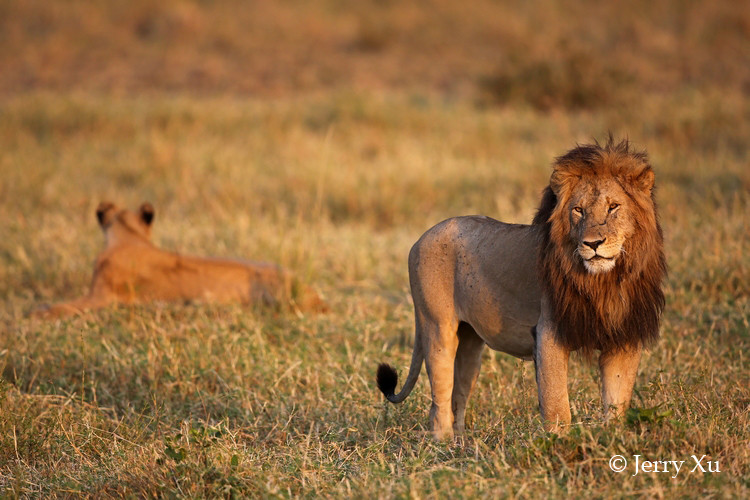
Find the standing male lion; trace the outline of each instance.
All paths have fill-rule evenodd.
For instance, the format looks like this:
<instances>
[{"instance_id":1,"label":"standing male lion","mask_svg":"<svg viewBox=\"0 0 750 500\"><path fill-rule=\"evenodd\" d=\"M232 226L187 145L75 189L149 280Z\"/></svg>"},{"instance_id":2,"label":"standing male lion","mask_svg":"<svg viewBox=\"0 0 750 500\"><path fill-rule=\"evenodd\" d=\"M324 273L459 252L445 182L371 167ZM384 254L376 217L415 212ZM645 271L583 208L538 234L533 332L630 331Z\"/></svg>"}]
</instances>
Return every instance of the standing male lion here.
<instances>
[{"instance_id":1,"label":"standing male lion","mask_svg":"<svg viewBox=\"0 0 750 500\"><path fill-rule=\"evenodd\" d=\"M415 308L415 342L409 374L402 390L396 396L397 374L387 363L378 366L377 385L391 403L401 402L411 393L425 360L432 393L430 428L437 439L463 433L466 404L478 375L484 345L526 360L534 359L541 412L547 428L554 431L571 421L567 384L568 357L571 351L599 352L602 400L608 415L620 416L629 404L643 347L658 339L660 315L665 303L661 286L666 274L663 239L654 204L654 174L645 152L632 151L627 140L617 143L610 137L606 144L580 145L557 159L532 225L507 224L482 216L455 217L442 222L425 232L409 253L409 277Z\"/></svg>"}]
</instances>

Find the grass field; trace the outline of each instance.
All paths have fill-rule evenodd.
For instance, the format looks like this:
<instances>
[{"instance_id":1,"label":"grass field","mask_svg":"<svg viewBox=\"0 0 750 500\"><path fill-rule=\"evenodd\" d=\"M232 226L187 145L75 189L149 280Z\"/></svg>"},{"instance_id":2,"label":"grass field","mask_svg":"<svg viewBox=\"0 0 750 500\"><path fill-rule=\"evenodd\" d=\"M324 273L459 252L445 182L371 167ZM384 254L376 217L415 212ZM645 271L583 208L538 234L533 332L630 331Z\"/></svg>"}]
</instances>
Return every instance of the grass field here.
<instances>
[{"instance_id":1,"label":"grass field","mask_svg":"<svg viewBox=\"0 0 750 500\"><path fill-rule=\"evenodd\" d=\"M127 15L83 2L47 9L43 2L3 2L1 11L19 20L0 37L2 59L13 71L0 77L0 496L327 497L682 497L741 498L750 496L750 108L748 99L747 16L721 1L710 7L644 7L644 16L622 15L622 31L601 29L591 33L591 52L559 41L571 36L561 21L546 39L531 36L534 24L560 18L586 26L580 15L547 1L548 9L518 9L502 20L492 1L464 12L435 1L437 27L406 36L431 18L417 6L400 12L394 1L349 13L336 1L259 4L259 11L233 17L232 3L165 2L158 12L142 1ZM479 213L510 222L530 222L554 158L577 143L604 138L608 130L649 151L657 177L657 195L670 270L661 342L642 359L630 418L614 424L601 424L596 369L574 356L569 385L575 427L560 438L542 431L532 364L487 350L467 415L467 439L461 444L435 443L426 433L430 397L425 373L402 405L387 405L373 383L377 362L388 361L405 374L411 354L413 318L406 265L407 250L427 228L449 216ZM36 306L85 294L102 238L93 213L102 198L134 207L146 199L155 205L154 240L162 247L187 253L277 261L316 287L331 305L330 314L301 317L233 306L162 304L114 308L52 323L27 318ZM231 78L237 61L276 38L289 55L278 68L260 56L251 63L268 70L266 84ZM634 454L645 460L686 460L680 473L633 473ZM629 32L650 55L628 66L628 51L616 45ZM308 36L321 51L310 65L294 48ZM477 47L501 42L512 48L507 54L468 57ZM693 454L719 464L719 473L692 472ZM175 63L148 81L141 77L165 58L164 46ZM607 464L613 455L624 455L631 464L618 475ZM604 27L617 24L617 10L595 10ZM446 19L456 19L454 52L440 45L452 30ZM204 63L202 77L188 78L192 60ZM295 39L286 28L298 22L301 11L307 17ZM264 14L274 21L265 32L252 14ZM111 44L76 45L82 35ZM409 49L425 56L408 68ZM512 56L528 49L528 61ZM609 46L616 59L602 57ZM256 30L243 32L244 19Z\"/></svg>"}]
</instances>

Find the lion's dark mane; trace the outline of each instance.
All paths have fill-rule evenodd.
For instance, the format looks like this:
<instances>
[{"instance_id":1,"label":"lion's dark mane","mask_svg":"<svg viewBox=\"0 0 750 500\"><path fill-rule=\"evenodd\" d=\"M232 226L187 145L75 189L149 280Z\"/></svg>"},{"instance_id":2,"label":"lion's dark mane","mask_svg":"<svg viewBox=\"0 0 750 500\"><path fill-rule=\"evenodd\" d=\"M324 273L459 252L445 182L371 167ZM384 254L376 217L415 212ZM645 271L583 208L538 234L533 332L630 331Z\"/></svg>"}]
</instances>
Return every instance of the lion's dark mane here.
<instances>
[{"instance_id":1,"label":"lion's dark mane","mask_svg":"<svg viewBox=\"0 0 750 500\"><path fill-rule=\"evenodd\" d=\"M570 350L582 350L586 355L596 349L604 351L654 343L658 339L660 317L665 304L662 283L666 276L667 268L663 248L663 235L658 221L653 190L649 196L633 192L637 187L630 186L618 176L626 178L631 164L642 170L651 168L646 153L631 150L627 141L615 143L611 136L604 147L598 143L579 146L555 160L555 167L572 171L572 175L615 175L629 196L641 203L635 203L636 233L627 241L614 269L605 273L591 274L586 271L575 251L575 243L553 231L553 224L567 211L557 210L558 197L549 185L545 190L532 224L544 225L538 263L538 272L542 288L552 308L558 340Z\"/></svg>"}]
</instances>

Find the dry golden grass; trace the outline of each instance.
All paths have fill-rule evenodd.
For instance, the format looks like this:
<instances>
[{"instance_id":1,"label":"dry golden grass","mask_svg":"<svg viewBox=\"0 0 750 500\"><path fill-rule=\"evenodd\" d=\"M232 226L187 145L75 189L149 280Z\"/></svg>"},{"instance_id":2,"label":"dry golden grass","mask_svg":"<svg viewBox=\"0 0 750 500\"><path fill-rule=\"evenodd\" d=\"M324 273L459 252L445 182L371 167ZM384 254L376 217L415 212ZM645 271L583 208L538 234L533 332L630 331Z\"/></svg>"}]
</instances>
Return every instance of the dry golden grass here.
<instances>
[{"instance_id":1,"label":"dry golden grass","mask_svg":"<svg viewBox=\"0 0 750 500\"><path fill-rule=\"evenodd\" d=\"M483 1L469 10L439 0L422 9L393 2L352 7L338 2L260 3L244 10L231 3L135 2L132 9L81 1L61 4L8 2L0 4L0 62L8 69L0 74L0 433L0 491L7 496L326 497L748 497L750 454L750 187L747 82L747 13L726 2L696 4L647 2L610 7L587 2L590 16L544 1L544 9ZM426 434L429 388L424 374L409 399L397 406L384 403L374 384L374 368L384 359L405 370L411 353L413 322L406 268L408 248L427 228L446 217L478 212L511 222L530 222L554 156L610 130L649 150L657 176L658 198L670 270L661 342L642 361L631 420L609 425L600 423L598 385L593 367L574 358L570 386L575 426L567 438L544 434L538 415L533 366L502 354L487 351L467 416L468 438L462 445L434 444ZM162 247L185 252L278 261L321 289L333 309L329 315L300 317L232 306L159 304L116 308L58 322L42 322L25 317L37 305L83 294L101 239L93 212L100 198L134 206L147 199L157 207L153 239ZM720 473L616 474L607 465L613 454L690 462L694 453L720 463ZM577 101L573 82L590 77L595 72L626 68L627 79L613 72L599 97ZM559 42L584 26L590 44L562 46ZM186 76L199 58L207 69L202 81ZM506 51L529 55L506 65ZM535 36L542 21L550 33Z\"/></svg>"}]
</instances>

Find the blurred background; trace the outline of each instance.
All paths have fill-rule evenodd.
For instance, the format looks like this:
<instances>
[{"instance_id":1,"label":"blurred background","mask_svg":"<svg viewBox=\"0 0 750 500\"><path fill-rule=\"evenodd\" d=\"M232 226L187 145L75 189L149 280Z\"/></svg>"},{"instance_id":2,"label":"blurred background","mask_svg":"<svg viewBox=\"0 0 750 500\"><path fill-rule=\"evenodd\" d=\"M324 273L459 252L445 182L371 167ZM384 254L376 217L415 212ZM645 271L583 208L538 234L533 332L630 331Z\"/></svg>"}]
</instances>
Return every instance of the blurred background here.
<instances>
[{"instance_id":1,"label":"blurred background","mask_svg":"<svg viewBox=\"0 0 750 500\"><path fill-rule=\"evenodd\" d=\"M403 2L388 0L232 1L167 0L156 2L137 0L126 2L7 0L0 5L0 91L5 95L36 90L116 94L180 92L195 95L234 95L269 98L337 90L404 91L433 94L452 99L471 99L487 105L525 104L540 109L575 109L617 105L646 94L667 95L686 90L750 93L750 10L742 2L673 0L664 1L558 2L551 0L512 1L478 0L467 3L438 0Z\"/></svg>"}]
</instances>

